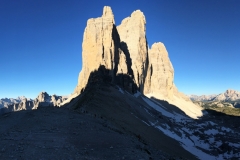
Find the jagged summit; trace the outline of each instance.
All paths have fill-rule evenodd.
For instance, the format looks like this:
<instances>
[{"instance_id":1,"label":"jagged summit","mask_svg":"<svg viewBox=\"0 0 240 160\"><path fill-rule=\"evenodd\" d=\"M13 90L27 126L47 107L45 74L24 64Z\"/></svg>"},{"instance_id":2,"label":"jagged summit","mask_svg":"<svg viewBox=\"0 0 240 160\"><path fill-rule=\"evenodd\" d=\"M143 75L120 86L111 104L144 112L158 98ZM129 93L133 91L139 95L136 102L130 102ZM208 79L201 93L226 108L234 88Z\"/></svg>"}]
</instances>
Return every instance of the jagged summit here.
<instances>
[{"instance_id":1,"label":"jagged summit","mask_svg":"<svg viewBox=\"0 0 240 160\"><path fill-rule=\"evenodd\" d=\"M225 92L226 95L238 94L239 92L232 89L227 89Z\"/></svg>"},{"instance_id":2,"label":"jagged summit","mask_svg":"<svg viewBox=\"0 0 240 160\"><path fill-rule=\"evenodd\" d=\"M38 96L33 100L29 98L27 98L23 96L19 98L15 99L11 98L10 99L4 98L6 99L0 99L0 115L4 113L15 111L26 110L32 110L36 109L40 107L59 106L60 106L61 103L67 99L67 97L65 96L50 95L46 92L42 91L44 92L40 92Z\"/></svg>"}]
</instances>

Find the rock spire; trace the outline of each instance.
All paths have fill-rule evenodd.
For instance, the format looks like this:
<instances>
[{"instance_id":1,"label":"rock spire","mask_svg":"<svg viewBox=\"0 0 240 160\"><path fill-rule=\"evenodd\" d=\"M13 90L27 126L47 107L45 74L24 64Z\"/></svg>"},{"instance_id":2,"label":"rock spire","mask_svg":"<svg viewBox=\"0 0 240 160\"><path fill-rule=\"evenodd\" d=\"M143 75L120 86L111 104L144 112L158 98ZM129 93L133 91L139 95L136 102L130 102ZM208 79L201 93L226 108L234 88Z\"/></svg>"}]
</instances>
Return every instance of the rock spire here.
<instances>
[{"instance_id":1,"label":"rock spire","mask_svg":"<svg viewBox=\"0 0 240 160\"><path fill-rule=\"evenodd\" d=\"M82 47L82 70L79 75L78 84L75 90L76 93L81 93L85 87L88 81L91 72L97 70L101 64L106 67L105 68L111 71L110 76L111 74L114 80L115 69L118 64L119 59L119 55L120 39L115 25L114 16L110 7L104 7L103 13L102 17L96 18L92 18L87 21L87 25L84 32Z\"/></svg>"}]
</instances>

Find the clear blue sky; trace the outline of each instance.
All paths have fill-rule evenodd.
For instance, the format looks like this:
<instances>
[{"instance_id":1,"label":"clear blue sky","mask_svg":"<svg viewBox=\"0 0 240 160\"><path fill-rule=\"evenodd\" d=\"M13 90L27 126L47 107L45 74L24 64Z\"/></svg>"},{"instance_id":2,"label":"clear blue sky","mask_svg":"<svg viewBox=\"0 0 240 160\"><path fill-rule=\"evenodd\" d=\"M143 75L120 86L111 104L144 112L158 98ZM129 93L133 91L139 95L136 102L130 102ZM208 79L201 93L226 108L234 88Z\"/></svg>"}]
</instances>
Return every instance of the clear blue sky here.
<instances>
[{"instance_id":1,"label":"clear blue sky","mask_svg":"<svg viewBox=\"0 0 240 160\"><path fill-rule=\"evenodd\" d=\"M72 93L77 83L78 75L81 69L81 48L84 29L86 25L87 19L102 16L102 10L105 5L111 6L115 17L116 26L120 24L122 19L128 16L135 10L139 9L144 12L147 23L147 38L150 46L155 42L164 42L175 70L175 83L179 90L187 94L208 94L224 92L228 88L234 89L240 91L240 75L239 71L240 67L239 63L240 59L240 0L154 0L110 1L50 0L0 0L0 98L7 97L15 97L23 95L27 97L34 98L42 91L46 91L50 94L67 95Z\"/></svg>"}]
</instances>

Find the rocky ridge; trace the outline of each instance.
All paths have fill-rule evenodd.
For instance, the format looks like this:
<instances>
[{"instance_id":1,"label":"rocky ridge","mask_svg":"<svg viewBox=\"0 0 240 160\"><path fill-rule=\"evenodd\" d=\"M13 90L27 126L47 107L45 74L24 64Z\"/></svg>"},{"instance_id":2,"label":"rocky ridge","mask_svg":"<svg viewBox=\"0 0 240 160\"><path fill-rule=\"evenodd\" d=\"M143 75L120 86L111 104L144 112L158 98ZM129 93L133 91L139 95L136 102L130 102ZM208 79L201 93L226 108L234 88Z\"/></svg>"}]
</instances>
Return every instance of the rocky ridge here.
<instances>
[{"instance_id":1,"label":"rocky ridge","mask_svg":"<svg viewBox=\"0 0 240 160\"><path fill-rule=\"evenodd\" d=\"M131 93L135 93L138 91L143 94L148 96L168 101L168 102L177 106L190 116L196 118L202 115L201 108L192 103L188 97L178 91L174 84L174 70L169 58L168 53L163 43L154 43L149 49L146 37L146 20L144 14L139 10L134 11L131 16L124 19L119 26L116 27L113 13L110 7L104 6L102 17L96 18L92 18L87 21L87 25L84 32L82 47L82 69L79 75L78 84L74 92L74 95L78 95L83 92L88 82L91 72L98 70L99 66L104 66L108 72L107 74L111 77L111 81L127 90Z\"/></svg>"},{"instance_id":2,"label":"rocky ridge","mask_svg":"<svg viewBox=\"0 0 240 160\"><path fill-rule=\"evenodd\" d=\"M58 106L64 101L68 98L64 96L60 96L54 95L50 96L47 92L41 92L38 96L38 97L33 100L25 97L18 97L17 99L9 98L11 99L4 98L6 99L1 99L1 104L5 104L0 107L0 113L2 114L8 112L24 110L31 110L36 109L40 107L53 106Z\"/></svg>"},{"instance_id":3,"label":"rocky ridge","mask_svg":"<svg viewBox=\"0 0 240 160\"><path fill-rule=\"evenodd\" d=\"M9 105L16 103L20 103L23 99L27 98L23 96L20 97L14 98L4 98L0 99L0 109L8 106ZM30 100L32 99L27 99Z\"/></svg>"},{"instance_id":4,"label":"rocky ridge","mask_svg":"<svg viewBox=\"0 0 240 160\"><path fill-rule=\"evenodd\" d=\"M195 95L191 95L189 96L191 100L196 101L227 101L225 102L230 101L235 101L240 100L240 93L239 91L231 90L233 89L229 89L227 90L223 93L210 95L203 95L199 96Z\"/></svg>"}]
</instances>

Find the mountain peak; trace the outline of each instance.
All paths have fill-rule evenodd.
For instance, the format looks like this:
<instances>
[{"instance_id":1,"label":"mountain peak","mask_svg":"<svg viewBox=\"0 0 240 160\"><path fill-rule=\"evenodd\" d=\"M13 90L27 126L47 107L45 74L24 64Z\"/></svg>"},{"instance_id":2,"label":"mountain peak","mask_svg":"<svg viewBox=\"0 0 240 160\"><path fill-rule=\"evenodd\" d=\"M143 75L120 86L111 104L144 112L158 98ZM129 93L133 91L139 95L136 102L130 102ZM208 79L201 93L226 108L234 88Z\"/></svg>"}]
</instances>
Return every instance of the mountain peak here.
<instances>
[{"instance_id":1,"label":"mountain peak","mask_svg":"<svg viewBox=\"0 0 240 160\"><path fill-rule=\"evenodd\" d=\"M37 98L39 102L49 102L50 101L50 97L48 93L43 91L44 92L40 92Z\"/></svg>"},{"instance_id":2,"label":"mountain peak","mask_svg":"<svg viewBox=\"0 0 240 160\"><path fill-rule=\"evenodd\" d=\"M231 95L235 93L237 93L237 91L230 89L229 89L225 91L225 94L230 95Z\"/></svg>"},{"instance_id":3,"label":"mountain peak","mask_svg":"<svg viewBox=\"0 0 240 160\"><path fill-rule=\"evenodd\" d=\"M142 20L143 20L144 23L146 23L146 21L144 13L140 10L134 10L136 11L132 12L131 17L134 18L138 18Z\"/></svg>"},{"instance_id":4,"label":"mountain peak","mask_svg":"<svg viewBox=\"0 0 240 160\"><path fill-rule=\"evenodd\" d=\"M104 6L103 11L102 17L107 18L109 18L113 23L114 24L115 24L114 17L114 15L110 6Z\"/></svg>"}]
</instances>

